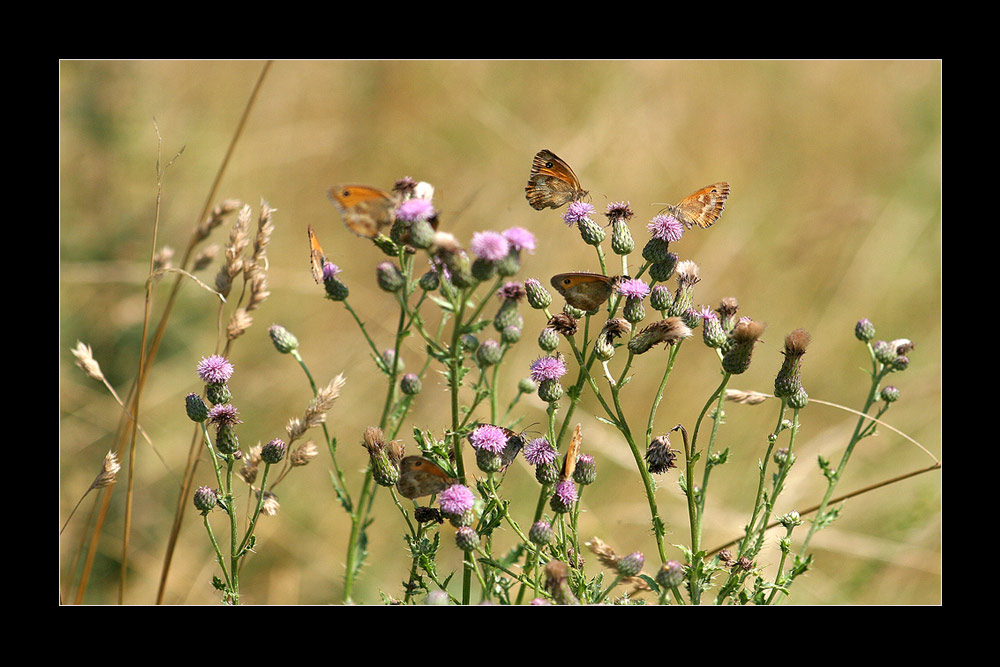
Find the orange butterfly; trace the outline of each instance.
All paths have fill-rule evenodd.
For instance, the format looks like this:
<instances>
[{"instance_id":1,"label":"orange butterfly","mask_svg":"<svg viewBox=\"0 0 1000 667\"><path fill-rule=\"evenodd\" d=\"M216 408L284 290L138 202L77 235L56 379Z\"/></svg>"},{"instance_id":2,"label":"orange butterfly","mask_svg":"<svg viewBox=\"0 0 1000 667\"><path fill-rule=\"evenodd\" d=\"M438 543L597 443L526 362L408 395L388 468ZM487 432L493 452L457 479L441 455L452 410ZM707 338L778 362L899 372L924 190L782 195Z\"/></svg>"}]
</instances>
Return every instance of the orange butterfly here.
<instances>
[{"instance_id":1,"label":"orange butterfly","mask_svg":"<svg viewBox=\"0 0 1000 667\"><path fill-rule=\"evenodd\" d=\"M360 185L335 185L328 190L328 195L341 214L348 229L359 236L367 238L376 238L383 228L392 224L396 207L398 203L394 195L372 187Z\"/></svg>"},{"instance_id":2,"label":"orange butterfly","mask_svg":"<svg viewBox=\"0 0 1000 667\"><path fill-rule=\"evenodd\" d=\"M323 279L323 268L326 262L325 255L312 226L308 224L308 236L310 244L310 253L311 269L314 279L318 283L322 283Z\"/></svg>"},{"instance_id":3,"label":"orange butterfly","mask_svg":"<svg viewBox=\"0 0 1000 667\"><path fill-rule=\"evenodd\" d=\"M556 275L552 277L550 283L565 299L569 305L587 312L595 310L611 296L618 279L598 274L583 272L570 272Z\"/></svg>"},{"instance_id":4,"label":"orange butterfly","mask_svg":"<svg viewBox=\"0 0 1000 667\"><path fill-rule=\"evenodd\" d=\"M705 229L713 225L718 219L723 211L725 203L730 193L730 185L725 182L719 182L703 188L690 195L674 206L667 206L667 210L689 229L695 225Z\"/></svg>"},{"instance_id":5,"label":"orange butterfly","mask_svg":"<svg viewBox=\"0 0 1000 667\"><path fill-rule=\"evenodd\" d=\"M566 453L561 474L561 480L569 479L573 476L579 456L582 443L582 436L581 427L578 423L576 427L569 446Z\"/></svg>"},{"instance_id":6,"label":"orange butterfly","mask_svg":"<svg viewBox=\"0 0 1000 667\"><path fill-rule=\"evenodd\" d=\"M420 456L406 456L400 463L400 476L395 486L400 494L411 500L438 493L458 481L450 477L442 468L428 459Z\"/></svg>"},{"instance_id":7,"label":"orange butterfly","mask_svg":"<svg viewBox=\"0 0 1000 667\"><path fill-rule=\"evenodd\" d=\"M549 150L541 150L534 156L528 183L525 189L527 202L537 211L548 207L556 209L572 201L578 201L587 196L588 192L583 190L579 180L569 165Z\"/></svg>"}]
</instances>

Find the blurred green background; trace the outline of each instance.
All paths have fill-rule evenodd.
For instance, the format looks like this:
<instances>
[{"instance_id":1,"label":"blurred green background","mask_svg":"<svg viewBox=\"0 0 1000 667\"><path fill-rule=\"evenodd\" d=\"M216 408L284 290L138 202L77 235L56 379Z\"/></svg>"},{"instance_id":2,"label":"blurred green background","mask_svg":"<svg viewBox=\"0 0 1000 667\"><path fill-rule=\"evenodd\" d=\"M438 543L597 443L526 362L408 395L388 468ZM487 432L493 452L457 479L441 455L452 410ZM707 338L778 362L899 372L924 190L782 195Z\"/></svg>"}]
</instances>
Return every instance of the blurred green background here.
<instances>
[{"instance_id":1,"label":"blurred green background","mask_svg":"<svg viewBox=\"0 0 1000 667\"><path fill-rule=\"evenodd\" d=\"M750 370L729 386L771 393L784 335L801 326L813 334L802 377L811 397L860 409L867 387L867 354L852 332L858 318L871 318L881 339L909 338L916 343L909 370L890 379L903 393L887 420L941 457L941 63L937 61L296 61L273 63L215 198L241 198L259 212L261 198L277 209L267 272L271 295L232 350L234 400L241 412L240 439L247 446L281 436L288 418L301 414L312 394L297 363L273 350L266 328L279 322L298 336L302 353L319 383L343 371L348 382L329 418L354 495L367 462L360 433L379 418L384 384L352 319L341 306L325 300L309 274L306 226L311 223L351 290L351 303L385 346L390 344L397 311L372 280L382 253L346 230L324 191L335 182L358 182L388 188L402 175L434 183L443 227L466 243L476 231L522 226L536 233L540 250L526 257L519 279L599 268L593 251L551 211L532 211L522 193L534 152L547 147L571 164L600 212L611 201L630 200L637 246L646 241L645 223L660 209L710 182L728 180L733 191L721 220L711 230L691 230L672 249L701 267L695 301L715 307L724 296L737 296L743 313L768 324ZM71 349L79 339L91 346L111 384L124 396L137 371L156 192L157 124L164 162L185 147L164 178L158 242L182 253L263 63L255 61L63 61L60 68L60 526L99 470L121 412L104 388L74 368ZM795 583L791 604L940 604L941 472L932 472L848 501L841 518L813 541L817 566ZM212 296L189 283L183 287L143 396L140 420L163 460L139 439L127 604L153 603L193 426L183 413L183 395L202 390L194 366L215 351L217 308ZM257 551L240 574L244 602L256 604L340 603L349 521L330 489L326 451L280 484L280 515L262 520ZM599 480L585 491L580 536L597 535L621 554L643 551L653 572L657 566L645 497L629 451L612 428L596 420L600 408L589 391L573 419L583 424L585 450L598 459ZM761 457L776 414L769 403L754 408L729 404L719 445L731 449L730 463L713 472L703 544L709 548L736 538L748 517ZM825 489L815 456L838 460L856 418L813 402L803 411L797 463L777 513L813 506ZM399 514L384 491L376 499L367 564L357 584L355 600L378 605L380 591L397 597L409 567ZM689 429L718 380L715 354L696 340L683 348L658 413L657 433L683 422ZM164 601L173 605L218 602L209 582L217 567L194 508L186 514ZM860 445L837 492L847 492L933 463L927 455L886 428ZM117 485L84 602L117 602L125 484ZM72 561L87 536L96 494L91 494L60 537L61 593L72 600L80 566ZM440 433L448 422L447 393L433 365L402 436L416 426ZM545 317L524 304L525 332L502 372L504 405L539 351L534 341ZM661 352L644 356L625 395L629 418L641 430L660 375ZM673 473L660 479L658 507L669 528L667 544L689 543L685 505ZM529 522L537 494L530 468L519 460L506 482L522 522ZM517 406L525 424L544 423L544 404L534 396ZM409 370L420 366L423 346L409 337L402 355ZM157 323L173 276L155 287L152 322ZM446 525L441 570L460 566ZM771 572L779 560L774 537L757 564ZM200 466L198 484L215 484L207 465ZM229 223L208 242L225 243ZM211 284L217 264L199 275Z\"/></svg>"}]
</instances>

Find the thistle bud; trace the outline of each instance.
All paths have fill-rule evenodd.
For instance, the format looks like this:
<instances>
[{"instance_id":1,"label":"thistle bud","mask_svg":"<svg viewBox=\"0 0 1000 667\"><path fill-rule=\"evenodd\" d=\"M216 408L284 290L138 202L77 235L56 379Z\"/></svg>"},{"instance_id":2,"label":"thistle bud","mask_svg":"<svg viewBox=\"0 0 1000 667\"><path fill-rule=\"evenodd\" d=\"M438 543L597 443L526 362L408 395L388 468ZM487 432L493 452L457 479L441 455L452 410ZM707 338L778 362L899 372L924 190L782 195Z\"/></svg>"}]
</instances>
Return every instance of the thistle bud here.
<instances>
[{"instance_id":1,"label":"thistle bud","mask_svg":"<svg viewBox=\"0 0 1000 667\"><path fill-rule=\"evenodd\" d=\"M279 325L274 325L269 328L268 332L274 346L280 353L287 354L296 349L299 344L297 339L293 334L283 327Z\"/></svg>"},{"instance_id":2,"label":"thistle bud","mask_svg":"<svg viewBox=\"0 0 1000 667\"><path fill-rule=\"evenodd\" d=\"M786 336L783 350L784 360L774 382L774 393L777 398L791 396L801 389L801 360L810 341L810 335L803 329L797 329Z\"/></svg>"},{"instance_id":3,"label":"thistle bud","mask_svg":"<svg viewBox=\"0 0 1000 667\"><path fill-rule=\"evenodd\" d=\"M202 514L206 514L214 508L217 504L218 496L213 488L206 486L201 486L195 492L193 500L195 506Z\"/></svg>"},{"instance_id":4,"label":"thistle bud","mask_svg":"<svg viewBox=\"0 0 1000 667\"><path fill-rule=\"evenodd\" d=\"M635 243L628 226L624 220L619 219L612 222L612 241L611 245L613 252L619 255L627 255L634 251L635 247Z\"/></svg>"},{"instance_id":5,"label":"thistle bud","mask_svg":"<svg viewBox=\"0 0 1000 667\"><path fill-rule=\"evenodd\" d=\"M765 326L758 322L748 319L744 319L739 322L734 329L727 344L727 348L723 357L722 366L725 371L731 374L740 374L746 371L749 367L755 343L763 333Z\"/></svg>"},{"instance_id":6,"label":"thistle bud","mask_svg":"<svg viewBox=\"0 0 1000 667\"><path fill-rule=\"evenodd\" d=\"M195 393L189 393L185 398L185 403L187 416L193 421L198 422L204 422L209 417L209 409L201 397Z\"/></svg>"},{"instance_id":7,"label":"thistle bud","mask_svg":"<svg viewBox=\"0 0 1000 667\"><path fill-rule=\"evenodd\" d=\"M376 273L379 287L388 292L394 292L398 291L404 287L406 282L405 278L398 267L392 262L385 261L378 264Z\"/></svg>"},{"instance_id":8,"label":"thistle bud","mask_svg":"<svg viewBox=\"0 0 1000 667\"><path fill-rule=\"evenodd\" d=\"M537 309L543 309L549 306L552 301L552 296L542 285L536 278L530 278L525 281L524 286L526 293L528 302L531 307Z\"/></svg>"},{"instance_id":9,"label":"thistle bud","mask_svg":"<svg viewBox=\"0 0 1000 667\"><path fill-rule=\"evenodd\" d=\"M874 337L876 333L875 328L872 322L866 318L863 318L856 323L855 330L855 335L860 341L865 342L871 341Z\"/></svg>"},{"instance_id":10,"label":"thistle bud","mask_svg":"<svg viewBox=\"0 0 1000 667\"><path fill-rule=\"evenodd\" d=\"M416 395L420 393L422 386L419 376L413 373L407 373L401 378L400 385L401 392L405 395Z\"/></svg>"}]
</instances>

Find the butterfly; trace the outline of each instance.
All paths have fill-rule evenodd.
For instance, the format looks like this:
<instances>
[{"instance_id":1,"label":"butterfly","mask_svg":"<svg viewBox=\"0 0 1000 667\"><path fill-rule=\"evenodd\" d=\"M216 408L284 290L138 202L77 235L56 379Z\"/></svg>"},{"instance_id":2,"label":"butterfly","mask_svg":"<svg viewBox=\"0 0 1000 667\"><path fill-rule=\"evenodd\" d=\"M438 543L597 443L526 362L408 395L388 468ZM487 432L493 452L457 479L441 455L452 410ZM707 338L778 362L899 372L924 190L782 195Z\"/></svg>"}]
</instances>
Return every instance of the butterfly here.
<instances>
[{"instance_id":1,"label":"butterfly","mask_svg":"<svg viewBox=\"0 0 1000 667\"><path fill-rule=\"evenodd\" d=\"M561 480L569 479L573 476L579 456L582 443L582 434L581 427L578 423L576 427L569 446L566 453L561 474Z\"/></svg>"},{"instance_id":2,"label":"butterfly","mask_svg":"<svg viewBox=\"0 0 1000 667\"><path fill-rule=\"evenodd\" d=\"M550 283L565 299L569 305L587 312L595 310L609 298L613 291L618 279L598 274L583 272L562 273L552 277Z\"/></svg>"},{"instance_id":3,"label":"butterfly","mask_svg":"<svg viewBox=\"0 0 1000 667\"><path fill-rule=\"evenodd\" d=\"M323 250L319 243L312 226L308 224L308 236L310 244L310 254L311 270L315 281L318 283L323 283L323 268L326 262L326 258Z\"/></svg>"},{"instance_id":4,"label":"butterfly","mask_svg":"<svg viewBox=\"0 0 1000 667\"><path fill-rule=\"evenodd\" d=\"M411 500L438 493L458 481L452 478L439 466L428 459L420 456L406 456L400 463L400 474L396 487L400 494Z\"/></svg>"},{"instance_id":5,"label":"butterfly","mask_svg":"<svg viewBox=\"0 0 1000 667\"><path fill-rule=\"evenodd\" d=\"M534 209L541 210L547 207L556 209L572 201L578 201L587 196L588 192L583 190L579 180L569 165L549 150L541 150L534 156L527 186L525 187L526 199Z\"/></svg>"},{"instance_id":6,"label":"butterfly","mask_svg":"<svg viewBox=\"0 0 1000 667\"><path fill-rule=\"evenodd\" d=\"M392 224L396 207L398 203L394 195L372 187L360 185L335 185L328 190L328 196L341 214L348 229L359 236L367 238L376 238L383 228Z\"/></svg>"},{"instance_id":7,"label":"butterfly","mask_svg":"<svg viewBox=\"0 0 1000 667\"><path fill-rule=\"evenodd\" d=\"M730 185L725 182L719 182L700 189L673 206L667 206L667 210L688 228L696 226L706 229L714 224L723 212L725 203L730 193Z\"/></svg>"}]
</instances>

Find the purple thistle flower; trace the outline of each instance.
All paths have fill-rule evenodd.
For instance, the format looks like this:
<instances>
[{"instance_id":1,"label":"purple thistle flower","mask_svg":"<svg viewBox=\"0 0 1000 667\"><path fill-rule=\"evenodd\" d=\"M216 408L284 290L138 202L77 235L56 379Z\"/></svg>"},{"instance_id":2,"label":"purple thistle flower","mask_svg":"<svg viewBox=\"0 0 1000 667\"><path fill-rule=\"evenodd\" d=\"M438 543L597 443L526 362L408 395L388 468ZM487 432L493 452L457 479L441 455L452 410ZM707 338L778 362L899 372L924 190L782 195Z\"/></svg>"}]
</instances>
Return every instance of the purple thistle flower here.
<instances>
[{"instance_id":1,"label":"purple thistle flower","mask_svg":"<svg viewBox=\"0 0 1000 667\"><path fill-rule=\"evenodd\" d=\"M624 201L620 202L613 202L608 205L605 214L611 221L619 220L626 221L632 218L633 212L628 201Z\"/></svg>"},{"instance_id":2,"label":"purple thistle flower","mask_svg":"<svg viewBox=\"0 0 1000 667\"><path fill-rule=\"evenodd\" d=\"M506 282L503 287L498 290L497 295L500 299L520 301L526 294L524 286L520 283L515 281Z\"/></svg>"},{"instance_id":3,"label":"purple thistle flower","mask_svg":"<svg viewBox=\"0 0 1000 667\"><path fill-rule=\"evenodd\" d=\"M646 227L653 237L669 242L679 241L684 232L684 226L677 218L670 214L663 214L655 216Z\"/></svg>"},{"instance_id":4,"label":"purple thistle flower","mask_svg":"<svg viewBox=\"0 0 1000 667\"><path fill-rule=\"evenodd\" d=\"M497 232L490 231L474 233L470 244L470 248L475 255L480 258L489 261L499 261L505 258L508 254L510 250L510 243L503 235Z\"/></svg>"},{"instance_id":5,"label":"purple thistle flower","mask_svg":"<svg viewBox=\"0 0 1000 667\"><path fill-rule=\"evenodd\" d=\"M483 449L494 454L499 454L503 452L507 444L508 437L505 431L499 427L492 425L485 424L476 428L469 437L470 442L475 449Z\"/></svg>"},{"instance_id":6,"label":"purple thistle flower","mask_svg":"<svg viewBox=\"0 0 1000 667\"><path fill-rule=\"evenodd\" d=\"M552 463L556 457L556 452L545 437L541 437L535 439L528 443L524 449L524 457L531 465L535 465Z\"/></svg>"},{"instance_id":7,"label":"purple thistle flower","mask_svg":"<svg viewBox=\"0 0 1000 667\"><path fill-rule=\"evenodd\" d=\"M513 249L518 251L522 250L526 250L533 253L536 248L534 235L526 229L521 227L513 227L504 231L502 234L510 244Z\"/></svg>"},{"instance_id":8,"label":"purple thistle flower","mask_svg":"<svg viewBox=\"0 0 1000 667\"><path fill-rule=\"evenodd\" d=\"M566 213L562 216L565 222L570 226L583 220L588 219L595 209L591 204L579 201L573 201L569 206Z\"/></svg>"},{"instance_id":9,"label":"purple thistle flower","mask_svg":"<svg viewBox=\"0 0 1000 667\"><path fill-rule=\"evenodd\" d=\"M556 487L554 495L558 496L564 507L568 507L578 500L578 496L576 486L572 480L566 479L559 483Z\"/></svg>"},{"instance_id":10,"label":"purple thistle flower","mask_svg":"<svg viewBox=\"0 0 1000 667\"><path fill-rule=\"evenodd\" d=\"M341 272L341 268L328 261L323 264L323 279L324 281L332 279Z\"/></svg>"},{"instance_id":11,"label":"purple thistle flower","mask_svg":"<svg viewBox=\"0 0 1000 667\"><path fill-rule=\"evenodd\" d=\"M617 287L618 294L630 299L643 299L650 293L650 289L648 285L640 279L628 279L620 282Z\"/></svg>"},{"instance_id":12,"label":"purple thistle flower","mask_svg":"<svg viewBox=\"0 0 1000 667\"><path fill-rule=\"evenodd\" d=\"M704 306L699 314L704 322L711 319L718 320L718 314L708 306Z\"/></svg>"},{"instance_id":13,"label":"purple thistle flower","mask_svg":"<svg viewBox=\"0 0 1000 667\"><path fill-rule=\"evenodd\" d=\"M418 198L411 198L401 203L397 208L395 213L397 218L404 221L411 222L422 219L426 220L432 217L435 213L434 208L430 201Z\"/></svg>"},{"instance_id":14,"label":"purple thistle flower","mask_svg":"<svg viewBox=\"0 0 1000 667\"><path fill-rule=\"evenodd\" d=\"M440 507L443 513L455 516L460 516L473 508L475 500L474 496L471 490L465 486L460 484L453 484L445 489L440 493L438 498Z\"/></svg>"},{"instance_id":15,"label":"purple thistle flower","mask_svg":"<svg viewBox=\"0 0 1000 667\"><path fill-rule=\"evenodd\" d=\"M556 357L550 357L546 356L540 357L530 364L532 378L536 381L540 383L546 380L555 380L566 374L567 371L565 363L561 355Z\"/></svg>"},{"instance_id":16,"label":"purple thistle flower","mask_svg":"<svg viewBox=\"0 0 1000 667\"><path fill-rule=\"evenodd\" d=\"M230 404L220 404L212 407L209 411L209 421L213 423L217 426L232 425L243 422L238 417L238 411L236 407Z\"/></svg>"},{"instance_id":17,"label":"purple thistle flower","mask_svg":"<svg viewBox=\"0 0 1000 667\"><path fill-rule=\"evenodd\" d=\"M213 355L206 358L204 356L197 366L197 373L205 383L215 384L224 383L229 380L233 372L233 366L227 359L219 355Z\"/></svg>"}]
</instances>

